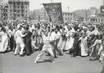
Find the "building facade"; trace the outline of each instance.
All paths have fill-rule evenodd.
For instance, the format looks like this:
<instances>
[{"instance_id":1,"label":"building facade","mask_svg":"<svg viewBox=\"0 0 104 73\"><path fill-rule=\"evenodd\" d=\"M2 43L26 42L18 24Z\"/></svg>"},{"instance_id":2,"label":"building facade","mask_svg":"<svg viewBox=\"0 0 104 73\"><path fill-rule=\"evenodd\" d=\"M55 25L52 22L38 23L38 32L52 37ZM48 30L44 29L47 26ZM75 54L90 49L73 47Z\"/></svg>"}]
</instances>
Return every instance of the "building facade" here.
<instances>
[{"instance_id":1,"label":"building facade","mask_svg":"<svg viewBox=\"0 0 104 73\"><path fill-rule=\"evenodd\" d=\"M70 23L73 17L73 13L67 12L63 12L63 18L64 22Z\"/></svg>"},{"instance_id":2,"label":"building facade","mask_svg":"<svg viewBox=\"0 0 104 73\"><path fill-rule=\"evenodd\" d=\"M0 6L0 21L4 22L5 24L7 22L8 18L8 3L1 3Z\"/></svg>"},{"instance_id":3,"label":"building facade","mask_svg":"<svg viewBox=\"0 0 104 73\"><path fill-rule=\"evenodd\" d=\"M98 19L100 23L104 23L104 5L101 5L100 8L98 16L97 14L98 18Z\"/></svg>"},{"instance_id":4,"label":"building facade","mask_svg":"<svg viewBox=\"0 0 104 73\"><path fill-rule=\"evenodd\" d=\"M23 19L28 17L29 7L29 1L27 0L6 0L4 3L4 1L0 3L0 20L3 22L7 22L9 20L15 20L19 18L23 18Z\"/></svg>"},{"instance_id":5,"label":"building facade","mask_svg":"<svg viewBox=\"0 0 104 73\"><path fill-rule=\"evenodd\" d=\"M39 9L35 9L35 10L31 12L30 17L32 17L32 19L38 21L49 22L49 18L45 9L43 8Z\"/></svg>"},{"instance_id":6,"label":"building facade","mask_svg":"<svg viewBox=\"0 0 104 73\"><path fill-rule=\"evenodd\" d=\"M97 21L101 23L104 23L104 0L102 0L102 3L100 7L99 11L97 15Z\"/></svg>"},{"instance_id":7,"label":"building facade","mask_svg":"<svg viewBox=\"0 0 104 73\"><path fill-rule=\"evenodd\" d=\"M9 20L14 20L18 18L24 18L28 17L29 7L29 1L27 0L8 0L8 6L9 4L8 8L9 16Z\"/></svg>"}]
</instances>

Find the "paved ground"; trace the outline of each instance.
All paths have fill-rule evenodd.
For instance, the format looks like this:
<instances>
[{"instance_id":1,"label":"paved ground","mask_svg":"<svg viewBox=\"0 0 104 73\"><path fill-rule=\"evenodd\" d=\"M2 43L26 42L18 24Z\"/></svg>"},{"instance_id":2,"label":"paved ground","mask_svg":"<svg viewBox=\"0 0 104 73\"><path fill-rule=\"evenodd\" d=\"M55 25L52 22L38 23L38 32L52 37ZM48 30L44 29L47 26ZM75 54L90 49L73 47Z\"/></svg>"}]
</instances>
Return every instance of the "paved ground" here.
<instances>
[{"instance_id":1,"label":"paved ground","mask_svg":"<svg viewBox=\"0 0 104 73\"><path fill-rule=\"evenodd\" d=\"M55 63L46 62L37 64L34 64L34 60L36 57L37 53L32 54L34 55L22 57L16 56L14 56L12 52L8 53L7 53L3 55L0 54L0 73L100 73L101 69L101 64L97 61L89 61L89 59L88 58L84 58L78 57L74 58L67 54L56 59L55 58ZM43 55L42 59L46 59L48 57L44 56Z\"/></svg>"}]
</instances>

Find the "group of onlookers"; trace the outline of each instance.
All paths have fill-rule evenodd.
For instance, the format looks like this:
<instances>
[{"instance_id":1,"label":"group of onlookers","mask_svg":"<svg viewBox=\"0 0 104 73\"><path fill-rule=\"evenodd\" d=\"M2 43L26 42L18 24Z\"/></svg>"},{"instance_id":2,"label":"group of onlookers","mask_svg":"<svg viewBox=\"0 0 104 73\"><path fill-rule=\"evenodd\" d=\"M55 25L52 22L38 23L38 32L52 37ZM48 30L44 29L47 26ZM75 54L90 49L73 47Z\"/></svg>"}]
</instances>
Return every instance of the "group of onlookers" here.
<instances>
[{"instance_id":1,"label":"group of onlookers","mask_svg":"<svg viewBox=\"0 0 104 73\"><path fill-rule=\"evenodd\" d=\"M25 55L30 56L34 51L39 50L40 52L38 56L36 58L35 63L37 63L39 59L43 54L47 52L48 54L46 55L50 56L51 61L54 62L54 58L56 58L59 56L57 55L63 56L65 51L66 52L67 52L74 57L78 56L85 57L90 56L90 60L97 60L102 61L104 56L104 48L103 50L104 42L104 38L103 34L104 34L101 28L102 27L101 24L94 25L92 24L81 24L75 23L67 24L53 25L50 23L42 23L32 24L22 23L18 23L18 24L14 26L15 25L9 25L3 26L5 25L0 25L0 51L1 53L5 53L9 51L13 51L15 56L16 55L24 56Z\"/></svg>"}]
</instances>

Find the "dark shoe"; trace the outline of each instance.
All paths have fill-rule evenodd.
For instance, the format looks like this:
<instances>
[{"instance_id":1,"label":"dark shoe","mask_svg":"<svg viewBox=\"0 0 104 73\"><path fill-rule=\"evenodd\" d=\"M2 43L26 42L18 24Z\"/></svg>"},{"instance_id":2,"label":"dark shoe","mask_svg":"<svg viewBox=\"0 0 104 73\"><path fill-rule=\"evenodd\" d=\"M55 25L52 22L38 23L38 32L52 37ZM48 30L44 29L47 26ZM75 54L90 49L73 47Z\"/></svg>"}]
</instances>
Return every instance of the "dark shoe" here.
<instances>
[{"instance_id":1,"label":"dark shoe","mask_svg":"<svg viewBox=\"0 0 104 73\"><path fill-rule=\"evenodd\" d=\"M27 56L31 56L31 54L27 54Z\"/></svg>"},{"instance_id":2,"label":"dark shoe","mask_svg":"<svg viewBox=\"0 0 104 73\"><path fill-rule=\"evenodd\" d=\"M25 54L20 54L20 57L23 57L24 55Z\"/></svg>"},{"instance_id":3,"label":"dark shoe","mask_svg":"<svg viewBox=\"0 0 104 73\"><path fill-rule=\"evenodd\" d=\"M54 58L58 58L56 55Z\"/></svg>"},{"instance_id":4,"label":"dark shoe","mask_svg":"<svg viewBox=\"0 0 104 73\"><path fill-rule=\"evenodd\" d=\"M63 56L63 54L59 54L59 56Z\"/></svg>"}]
</instances>

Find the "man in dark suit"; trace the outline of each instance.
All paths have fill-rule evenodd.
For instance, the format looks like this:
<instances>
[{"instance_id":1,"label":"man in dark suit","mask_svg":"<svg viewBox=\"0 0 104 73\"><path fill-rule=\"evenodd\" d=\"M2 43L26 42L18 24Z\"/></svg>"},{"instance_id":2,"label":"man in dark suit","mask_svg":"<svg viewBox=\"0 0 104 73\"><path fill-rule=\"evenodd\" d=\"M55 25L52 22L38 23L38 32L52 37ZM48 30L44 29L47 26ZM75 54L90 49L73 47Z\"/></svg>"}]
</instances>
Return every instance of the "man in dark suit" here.
<instances>
[{"instance_id":1,"label":"man in dark suit","mask_svg":"<svg viewBox=\"0 0 104 73\"><path fill-rule=\"evenodd\" d=\"M31 39L32 33L30 32L28 27L30 27L28 25L24 27L26 31L27 34L24 38L25 48L25 52L27 56L31 55L32 53L32 52Z\"/></svg>"}]
</instances>

